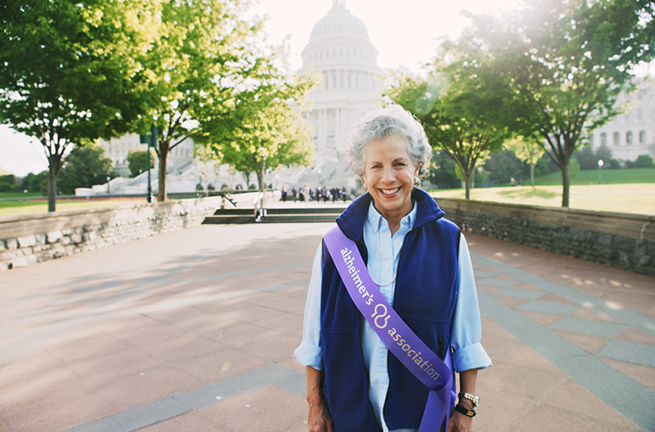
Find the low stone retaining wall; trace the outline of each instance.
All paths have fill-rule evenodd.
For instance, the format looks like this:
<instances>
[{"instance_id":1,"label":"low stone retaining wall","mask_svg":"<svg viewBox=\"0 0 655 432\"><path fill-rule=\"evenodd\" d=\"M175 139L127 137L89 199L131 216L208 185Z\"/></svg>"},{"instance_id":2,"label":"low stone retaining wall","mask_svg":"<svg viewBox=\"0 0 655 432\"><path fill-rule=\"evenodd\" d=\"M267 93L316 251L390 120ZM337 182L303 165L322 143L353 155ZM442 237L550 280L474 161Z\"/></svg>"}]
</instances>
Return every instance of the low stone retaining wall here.
<instances>
[{"instance_id":1,"label":"low stone retaining wall","mask_svg":"<svg viewBox=\"0 0 655 432\"><path fill-rule=\"evenodd\" d=\"M655 216L579 210L570 209L436 198L439 205L446 213L446 217L455 223L463 230L579 258L646 275L655 276Z\"/></svg>"},{"instance_id":2,"label":"low stone retaining wall","mask_svg":"<svg viewBox=\"0 0 655 432\"><path fill-rule=\"evenodd\" d=\"M209 197L211 198L194 199L135 205L114 208L73 211L11 217L0 217L0 271L10 269L95 249L105 246L129 241L194 226L200 225L205 217L212 214L216 209L221 207L222 197Z\"/></svg>"}]
</instances>

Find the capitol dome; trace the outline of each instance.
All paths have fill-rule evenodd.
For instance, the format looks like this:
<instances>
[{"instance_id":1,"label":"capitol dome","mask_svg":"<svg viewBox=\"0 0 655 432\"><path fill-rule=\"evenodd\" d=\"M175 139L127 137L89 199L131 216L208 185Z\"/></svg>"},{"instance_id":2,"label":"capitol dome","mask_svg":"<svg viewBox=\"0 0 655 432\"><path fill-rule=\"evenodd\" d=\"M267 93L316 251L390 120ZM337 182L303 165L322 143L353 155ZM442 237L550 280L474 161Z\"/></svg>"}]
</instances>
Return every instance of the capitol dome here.
<instances>
[{"instance_id":1,"label":"capitol dome","mask_svg":"<svg viewBox=\"0 0 655 432\"><path fill-rule=\"evenodd\" d=\"M298 73L301 77L313 72L320 75L320 88L312 91L308 97L313 100L312 111L305 114L306 119L314 126L315 133L313 140L316 147L316 162L318 166L322 160L333 160L345 151L347 135L354 124L364 115L376 108L375 102L379 98L381 89L380 70L377 64L378 53L370 39L364 22L346 9L345 0L333 0L332 8L313 27L309 40L302 53L303 64Z\"/></svg>"},{"instance_id":2,"label":"capitol dome","mask_svg":"<svg viewBox=\"0 0 655 432\"><path fill-rule=\"evenodd\" d=\"M366 27L363 22L348 11L343 3L335 3L333 7L327 15L317 22L312 31L310 36L310 40L314 40L323 37L329 37L332 35L339 35L343 34L350 35L356 35L368 40L368 33Z\"/></svg>"},{"instance_id":3,"label":"capitol dome","mask_svg":"<svg viewBox=\"0 0 655 432\"><path fill-rule=\"evenodd\" d=\"M307 45L302 53L303 65L301 73L305 72L310 64L315 71L324 66L332 66L336 63L345 63L354 65L367 66L372 68L371 72L377 72L377 51L369 39L368 32L364 23L347 9L343 0L334 0L333 6L325 17L321 18L313 28Z\"/></svg>"}]
</instances>

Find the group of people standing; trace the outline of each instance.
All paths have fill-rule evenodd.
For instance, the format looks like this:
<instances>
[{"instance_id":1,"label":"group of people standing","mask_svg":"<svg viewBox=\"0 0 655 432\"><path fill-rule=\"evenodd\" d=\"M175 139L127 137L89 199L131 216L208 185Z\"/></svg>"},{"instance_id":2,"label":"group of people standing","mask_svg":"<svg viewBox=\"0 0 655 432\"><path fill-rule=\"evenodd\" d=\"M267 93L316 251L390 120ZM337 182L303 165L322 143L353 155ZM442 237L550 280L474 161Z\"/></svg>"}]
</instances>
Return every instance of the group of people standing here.
<instances>
[{"instance_id":1,"label":"group of people standing","mask_svg":"<svg viewBox=\"0 0 655 432\"><path fill-rule=\"evenodd\" d=\"M357 195L356 189L352 188L349 193L345 186L343 187L334 187L330 188L319 186L313 189L305 185L299 188L293 187L289 194L285 187L282 188L281 195L281 201L285 202L288 200L304 202L314 201L317 202L333 202L341 201L345 202L354 199Z\"/></svg>"}]
</instances>

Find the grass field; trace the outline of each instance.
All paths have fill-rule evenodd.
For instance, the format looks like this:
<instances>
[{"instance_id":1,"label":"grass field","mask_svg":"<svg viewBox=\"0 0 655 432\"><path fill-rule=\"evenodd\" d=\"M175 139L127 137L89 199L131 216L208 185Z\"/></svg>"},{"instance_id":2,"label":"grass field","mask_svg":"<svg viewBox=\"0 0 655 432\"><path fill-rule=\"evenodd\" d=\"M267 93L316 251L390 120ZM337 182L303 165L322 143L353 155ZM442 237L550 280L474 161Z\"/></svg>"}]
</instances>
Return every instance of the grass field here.
<instances>
[{"instance_id":1,"label":"grass field","mask_svg":"<svg viewBox=\"0 0 655 432\"><path fill-rule=\"evenodd\" d=\"M122 199L86 200L57 200L56 207L56 211L66 211L114 207L146 203L146 198L120 198ZM13 216L42 213L46 213L48 209L47 199L36 201L0 201L0 216Z\"/></svg>"},{"instance_id":2,"label":"grass field","mask_svg":"<svg viewBox=\"0 0 655 432\"><path fill-rule=\"evenodd\" d=\"M640 214L655 215L655 182L651 183L631 184L573 185L570 189L570 208L590 210L607 211ZM535 186L534 190L531 186L511 187L483 188L471 190L471 200L556 207L561 207L562 188L559 184L555 186ZM464 189L430 191L435 198L454 198L463 199L465 195Z\"/></svg>"},{"instance_id":3,"label":"grass field","mask_svg":"<svg viewBox=\"0 0 655 432\"><path fill-rule=\"evenodd\" d=\"M637 168L635 169L617 169L603 170L602 175L602 183L610 185L615 184L655 183L655 168ZM585 171L580 171L571 178L571 185L581 185L598 184L599 176L598 170L589 170ZM561 185L561 172L555 172L535 179L535 186L550 186ZM529 185L529 178L523 180L523 185Z\"/></svg>"}]
</instances>

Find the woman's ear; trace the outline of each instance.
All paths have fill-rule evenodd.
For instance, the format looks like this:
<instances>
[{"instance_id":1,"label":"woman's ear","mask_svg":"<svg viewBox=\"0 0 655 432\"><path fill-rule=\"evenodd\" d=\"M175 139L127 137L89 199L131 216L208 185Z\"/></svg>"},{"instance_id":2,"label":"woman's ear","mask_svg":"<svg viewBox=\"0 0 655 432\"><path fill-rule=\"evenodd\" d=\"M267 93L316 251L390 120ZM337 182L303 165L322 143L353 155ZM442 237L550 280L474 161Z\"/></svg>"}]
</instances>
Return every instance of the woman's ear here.
<instances>
[{"instance_id":1,"label":"woman's ear","mask_svg":"<svg viewBox=\"0 0 655 432\"><path fill-rule=\"evenodd\" d=\"M415 170L415 176L418 177L421 165L421 162L418 162Z\"/></svg>"}]
</instances>

